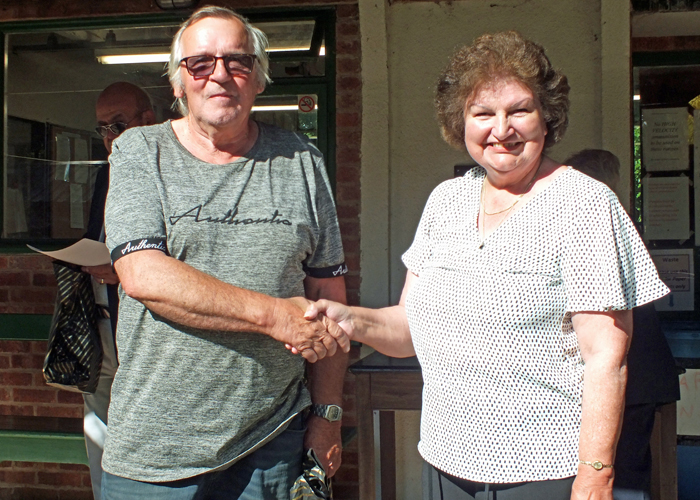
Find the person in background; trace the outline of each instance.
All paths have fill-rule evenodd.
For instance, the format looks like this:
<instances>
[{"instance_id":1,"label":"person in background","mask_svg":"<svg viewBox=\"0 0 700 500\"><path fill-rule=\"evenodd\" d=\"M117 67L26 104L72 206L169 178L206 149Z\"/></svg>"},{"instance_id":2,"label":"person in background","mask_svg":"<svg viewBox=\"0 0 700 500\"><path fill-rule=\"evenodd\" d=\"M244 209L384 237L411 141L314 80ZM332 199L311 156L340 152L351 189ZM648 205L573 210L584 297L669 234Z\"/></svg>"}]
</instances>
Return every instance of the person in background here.
<instances>
[{"instance_id":1,"label":"person in background","mask_svg":"<svg viewBox=\"0 0 700 500\"><path fill-rule=\"evenodd\" d=\"M110 185L106 210L107 243L121 284L117 343L120 363L112 389L109 429L103 460L103 500L173 498L289 500L292 484L301 473L305 446L314 450L329 477L340 467L342 389L350 344L343 330L326 318L310 321L302 317L309 300L327 298L345 302L344 275L347 271L331 188L321 153L301 135L257 122L250 115L255 99L268 82L267 38L243 17L227 8L209 6L198 10L181 25L173 40L168 73L182 118L126 132L113 143ZM290 355L283 343L293 344L304 357Z\"/></svg>"},{"instance_id":2,"label":"person in background","mask_svg":"<svg viewBox=\"0 0 700 500\"><path fill-rule=\"evenodd\" d=\"M307 319L324 312L355 339L395 358L418 355L424 382L419 451L426 462L422 484L425 499L612 500L615 450L624 404L627 347L632 330L632 309L668 293L630 219L609 189L585 175L548 157L544 152L562 138L568 124L569 88L566 77L554 68L541 46L512 31L483 35L456 52L437 82L436 107L443 138L479 164L463 176L440 183L428 199L412 245L402 257L408 273L399 305L376 310L318 301L307 310Z\"/></svg>"},{"instance_id":3,"label":"person in background","mask_svg":"<svg viewBox=\"0 0 700 500\"><path fill-rule=\"evenodd\" d=\"M93 492L96 499L101 499L102 455L108 420L108 411L112 382L118 364L114 341L118 310L118 277L113 271L111 265L83 267L83 271L92 275L92 282L96 303L103 313L98 323L103 349L103 358L98 386L95 394L84 394L84 428ZM128 128L155 124L155 117L149 97L140 87L127 82L117 82L106 87L99 95L95 109L98 126L96 130L103 139L107 152L111 153L112 141ZM100 168L96 176L87 231L84 237L98 241L104 241L104 212L109 180L109 165Z\"/></svg>"},{"instance_id":4,"label":"person in background","mask_svg":"<svg viewBox=\"0 0 700 500\"><path fill-rule=\"evenodd\" d=\"M613 492L615 500L650 500L652 462L650 442L657 406L674 402L680 399L679 383L675 360L660 325L653 303L649 303L633 309L633 336L627 358L628 374L623 422L617 447L615 479ZM615 192L619 180L620 161L614 154L606 150L586 149L571 156L564 163L603 183Z\"/></svg>"}]
</instances>

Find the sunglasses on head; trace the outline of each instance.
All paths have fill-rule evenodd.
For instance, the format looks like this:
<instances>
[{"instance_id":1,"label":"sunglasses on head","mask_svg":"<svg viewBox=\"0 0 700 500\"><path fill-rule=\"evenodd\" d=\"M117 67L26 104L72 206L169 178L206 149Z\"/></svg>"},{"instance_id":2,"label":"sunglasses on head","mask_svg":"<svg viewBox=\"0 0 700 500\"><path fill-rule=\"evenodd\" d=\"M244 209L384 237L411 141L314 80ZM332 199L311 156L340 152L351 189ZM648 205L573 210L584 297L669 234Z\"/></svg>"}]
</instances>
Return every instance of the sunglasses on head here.
<instances>
[{"instance_id":1,"label":"sunglasses on head","mask_svg":"<svg viewBox=\"0 0 700 500\"><path fill-rule=\"evenodd\" d=\"M180 60L180 64L184 63L187 70L190 75L196 77L203 77L211 75L215 70L216 64L219 59L223 61L224 67L229 75L251 74L256 58L255 54L230 54L222 56L200 55L186 57Z\"/></svg>"}]
</instances>

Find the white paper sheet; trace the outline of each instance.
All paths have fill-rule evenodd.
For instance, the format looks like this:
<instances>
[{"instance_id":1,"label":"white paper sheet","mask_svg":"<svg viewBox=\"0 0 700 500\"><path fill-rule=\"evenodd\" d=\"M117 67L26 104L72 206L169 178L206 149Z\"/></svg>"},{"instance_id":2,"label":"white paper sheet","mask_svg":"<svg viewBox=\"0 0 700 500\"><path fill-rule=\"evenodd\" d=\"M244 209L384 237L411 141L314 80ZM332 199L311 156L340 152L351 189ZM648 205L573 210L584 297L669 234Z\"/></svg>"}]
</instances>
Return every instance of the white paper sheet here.
<instances>
[{"instance_id":1,"label":"white paper sheet","mask_svg":"<svg viewBox=\"0 0 700 500\"><path fill-rule=\"evenodd\" d=\"M94 266L107 264L111 263L109 251L105 243L87 239L82 239L76 243L63 249L54 251L43 251L30 245L26 245L30 249L56 259L82 266Z\"/></svg>"}]
</instances>

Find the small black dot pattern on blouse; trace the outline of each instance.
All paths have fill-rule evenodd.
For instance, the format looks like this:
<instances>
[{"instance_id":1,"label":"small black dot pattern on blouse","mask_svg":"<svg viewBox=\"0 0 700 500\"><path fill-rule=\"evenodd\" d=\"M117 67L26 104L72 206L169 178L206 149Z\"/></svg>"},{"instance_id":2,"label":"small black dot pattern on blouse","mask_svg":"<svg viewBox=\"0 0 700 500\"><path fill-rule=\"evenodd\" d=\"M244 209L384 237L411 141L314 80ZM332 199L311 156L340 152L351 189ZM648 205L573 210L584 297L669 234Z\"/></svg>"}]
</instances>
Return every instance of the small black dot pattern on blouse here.
<instances>
[{"instance_id":1,"label":"small black dot pattern on blouse","mask_svg":"<svg viewBox=\"0 0 700 500\"><path fill-rule=\"evenodd\" d=\"M606 186L572 169L567 169L505 221L482 242L477 227L480 191L486 171L475 167L463 177L446 181L436 188L428 200L413 243L402 259L409 270L419 277L407 296L406 307L413 343L422 368L424 385L419 452L430 464L454 476L480 482L521 482L569 477L577 473L584 365L570 316L573 312L626 310L654 300L668 292L634 226L614 194Z\"/></svg>"}]
</instances>

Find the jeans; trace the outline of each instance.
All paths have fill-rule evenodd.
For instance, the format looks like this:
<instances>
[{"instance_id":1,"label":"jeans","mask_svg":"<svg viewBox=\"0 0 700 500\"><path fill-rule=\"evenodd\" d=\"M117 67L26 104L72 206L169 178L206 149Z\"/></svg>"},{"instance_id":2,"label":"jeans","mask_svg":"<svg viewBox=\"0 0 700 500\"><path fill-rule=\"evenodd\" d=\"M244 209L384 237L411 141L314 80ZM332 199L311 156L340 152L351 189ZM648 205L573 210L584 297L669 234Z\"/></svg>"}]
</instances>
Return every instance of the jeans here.
<instances>
[{"instance_id":1,"label":"jeans","mask_svg":"<svg viewBox=\"0 0 700 500\"><path fill-rule=\"evenodd\" d=\"M102 500L133 500L137 499L158 500L289 500L291 487L298 476L302 475L303 445L305 430L301 415L297 415L281 434L259 449L235 463L227 469L176 481L158 483L142 482L120 477L104 472L102 480Z\"/></svg>"}]
</instances>

